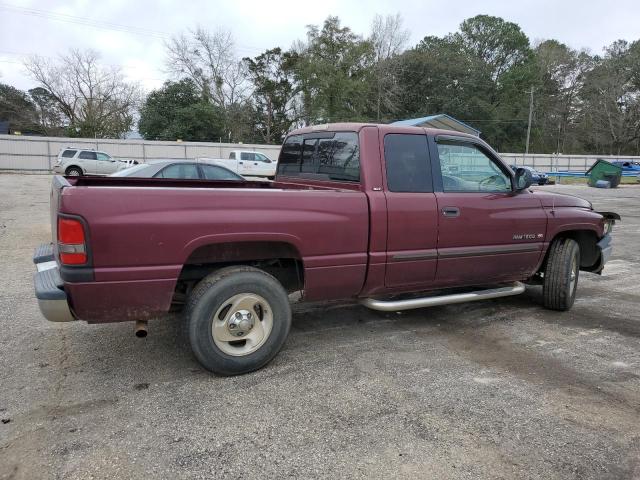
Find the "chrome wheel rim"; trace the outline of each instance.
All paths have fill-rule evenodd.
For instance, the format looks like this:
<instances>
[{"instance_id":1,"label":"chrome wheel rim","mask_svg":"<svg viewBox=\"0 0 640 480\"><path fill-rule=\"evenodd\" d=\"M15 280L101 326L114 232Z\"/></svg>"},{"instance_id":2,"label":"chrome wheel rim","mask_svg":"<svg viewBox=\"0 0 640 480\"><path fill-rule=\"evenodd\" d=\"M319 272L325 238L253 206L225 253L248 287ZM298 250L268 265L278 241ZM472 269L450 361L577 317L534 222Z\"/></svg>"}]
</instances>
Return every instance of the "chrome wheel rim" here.
<instances>
[{"instance_id":1,"label":"chrome wheel rim","mask_svg":"<svg viewBox=\"0 0 640 480\"><path fill-rule=\"evenodd\" d=\"M266 341L270 335L273 327L273 314L269 303L259 295L251 293L242 293L233 296L224 302L215 313L212 323L212 335L215 345L224 353L233 356L243 356L251 354L260 348Z\"/></svg>"},{"instance_id":2,"label":"chrome wheel rim","mask_svg":"<svg viewBox=\"0 0 640 480\"><path fill-rule=\"evenodd\" d=\"M80 173L76 170L70 170L68 176L80 176Z\"/></svg>"},{"instance_id":3,"label":"chrome wheel rim","mask_svg":"<svg viewBox=\"0 0 640 480\"><path fill-rule=\"evenodd\" d=\"M578 274L578 265L577 258L575 255L572 259L570 276L569 291L569 296L573 296L576 287Z\"/></svg>"}]
</instances>

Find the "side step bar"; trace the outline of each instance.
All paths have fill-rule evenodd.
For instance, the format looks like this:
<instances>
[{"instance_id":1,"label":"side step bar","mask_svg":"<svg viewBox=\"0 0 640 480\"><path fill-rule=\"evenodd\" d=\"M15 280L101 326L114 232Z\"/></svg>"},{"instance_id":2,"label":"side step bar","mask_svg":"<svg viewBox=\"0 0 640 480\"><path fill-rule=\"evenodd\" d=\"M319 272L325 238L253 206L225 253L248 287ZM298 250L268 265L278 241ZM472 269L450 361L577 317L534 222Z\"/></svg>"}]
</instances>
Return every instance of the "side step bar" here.
<instances>
[{"instance_id":1,"label":"side step bar","mask_svg":"<svg viewBox=\"0 0 640 480\"><path fill-rule=\"evenodd\" d=\"M361 300L360 303L370 309L389 312L428 307L435 306L452 304L511 296L520 294L525 291L525 284L516 281L513 285L502 287L465 293L426 297L403 300L386 301L369 298Z\"/></svg>"}]
</instances>

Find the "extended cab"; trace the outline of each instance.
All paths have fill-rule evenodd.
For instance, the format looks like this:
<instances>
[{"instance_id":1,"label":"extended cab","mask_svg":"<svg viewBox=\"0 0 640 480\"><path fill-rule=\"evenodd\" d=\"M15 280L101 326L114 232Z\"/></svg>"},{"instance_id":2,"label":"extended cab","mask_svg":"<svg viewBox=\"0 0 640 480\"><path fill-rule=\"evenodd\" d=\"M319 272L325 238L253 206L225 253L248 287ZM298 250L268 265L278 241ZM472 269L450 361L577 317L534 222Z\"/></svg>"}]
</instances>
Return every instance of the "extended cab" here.
<instances>
[{"instance_id":1,"label":"extended cab","mask_svg":"<svg viewBox=\"0 0 640 480\"><path fill-rule=\"evenodd\" d=\"M274 358L286 339L291 321L289 294L301 295L303 300L356 299L369 308L392 311L518 294L526 288L521 282L541 283L545 307L565 311L573 305L580 270L600 273L611 252L610 229L619 215L595 212L589 202L575 197L529 190L529 173L522 168L514 172L482 139L450 131L372 124L334 124L296 130L286 138L280 153L276 182L238 182L126 178L54 177L51 197L52 241L36 250L35 290L43 315L51 321L84 320L93 323L136 320L138 335L146 334L146 321L175 308L185 311L188 334L195 357L209 370L222 374L238 374L258 369Z\"/></svg>"},{"instance_id":2,"label":"extended cab","mask_svg":"<svg viewBox=\"0 0 640 480\"><path fill-rule=\"evenodd\" d=\"M277 162L270 159L264 154L259 152L238 150L230 151L228 159L219 159L203 157L198 159L223 166L242 176L265 177L273 179L276 174Z\"/></svg>"}]
</instances>

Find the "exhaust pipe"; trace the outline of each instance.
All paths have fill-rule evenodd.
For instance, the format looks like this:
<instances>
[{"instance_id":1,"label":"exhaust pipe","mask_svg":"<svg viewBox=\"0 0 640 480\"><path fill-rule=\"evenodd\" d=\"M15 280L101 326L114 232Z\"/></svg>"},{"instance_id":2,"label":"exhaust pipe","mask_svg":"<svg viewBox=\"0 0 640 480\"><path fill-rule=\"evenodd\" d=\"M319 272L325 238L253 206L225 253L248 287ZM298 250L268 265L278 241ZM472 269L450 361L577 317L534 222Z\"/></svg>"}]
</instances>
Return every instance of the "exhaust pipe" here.
<instances>
[{"instance_id":1,"label":"exhaust pipe","mask_svg":"<svg viewBox=\"0 0 640 480\"><path fill-rule=\"evenodd\" d=\"M135 333L136 337L141 338L142 338L146 337L148 332L147 329L147 321L137 320L135 326Z\"/></svg>"},{"instance_id":2,"label":"exhaust pipe","mask_svg":"<svg viewBox=\"0 0 640 480\"><path fill-rule=\"evenodd\" d=\"M525 285L520 282L516 282L509 286L471 292L438 296L433 296L403 300L387 301L368 298L359 301L363 305L374 310L390 312L419 308L460 303L481 300L517 295L525 291Z\"/></svg>"}]
</instances>

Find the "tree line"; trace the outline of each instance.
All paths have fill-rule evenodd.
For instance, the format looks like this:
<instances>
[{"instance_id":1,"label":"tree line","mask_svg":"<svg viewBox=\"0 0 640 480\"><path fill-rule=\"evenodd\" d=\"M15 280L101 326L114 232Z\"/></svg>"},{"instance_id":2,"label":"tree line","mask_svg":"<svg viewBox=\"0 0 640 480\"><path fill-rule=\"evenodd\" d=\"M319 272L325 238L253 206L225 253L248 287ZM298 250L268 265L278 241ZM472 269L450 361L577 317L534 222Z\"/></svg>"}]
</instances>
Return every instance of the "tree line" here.
<instances>
[{"instance_id":1,"label":"tree line","mask_svg":"<svg viewBox=\"0 0 640 480\"><path fill-rule=\"evenodd\" d=\"M499 151L520 152L525 151L530 107L532 115L529 150L533 153L640 155L640 41L619 40L604 48L601 55L571 48L554 39L533 44L517 24L483 14L463 21L457 31L443 36L426 36L416 45L408 47L409 32L404 28L401 16L376 16L368 36L357 35L337 17L329 16L322 25L308 25L306 38L295 42L290 49L271 48L254 57L239 58L235 53L233 35L224 29L210 30L200 28L178 35L166 43L166 66L171 79L145 96L139 86L126 82L119 68L100 64L98 53L74 50L55 60L33 56L25 65L37 87L25 93L0 82L0 120L9 120L15 129L37 134L91 137L120 137L136 127L145 139L212 141L279 144L288 131L299 126L332 122L383 122L446 113L482 131L482 136Z\"/></svg>"}]
</instances>

